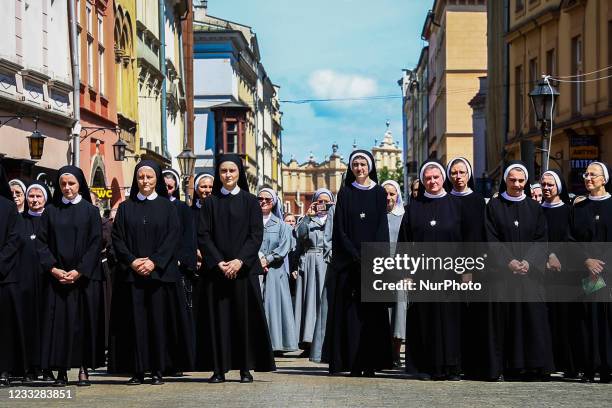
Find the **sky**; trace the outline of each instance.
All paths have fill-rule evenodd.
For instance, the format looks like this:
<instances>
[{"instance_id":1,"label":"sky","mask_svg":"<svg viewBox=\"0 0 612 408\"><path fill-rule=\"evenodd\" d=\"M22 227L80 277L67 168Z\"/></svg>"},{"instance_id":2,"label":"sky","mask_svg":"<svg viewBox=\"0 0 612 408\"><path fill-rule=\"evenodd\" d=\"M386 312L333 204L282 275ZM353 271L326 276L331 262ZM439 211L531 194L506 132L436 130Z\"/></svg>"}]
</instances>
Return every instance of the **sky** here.
<instances>
[{"instance_id":1,"label":"sky","mask_svg":"<svg viewBox=\"0 0 612 408\"><path fill-rule=\"evenodd\" d=\"M263 64L272 82L280 86L280 99L286 101L309 99L356 98L396 94L397 98L381 100L307 103L303 104L281 103L283 131L282 135L283 159L286 163L293 157L301 163L307 160L312 151L316 161L325 160L331 153L331 144L338 143L340 154L347 158L355 141L358 148L370 149L376 140L380 143L385 132L387 119L396 142L402 143L402 123L401 90L397 82L402 77L402 69L415 67L424 44L420 35L427 12L433 5L433 0L227 0L208 0L208 14L250 26L257 35Z\"/></svg>"}]
</instances>

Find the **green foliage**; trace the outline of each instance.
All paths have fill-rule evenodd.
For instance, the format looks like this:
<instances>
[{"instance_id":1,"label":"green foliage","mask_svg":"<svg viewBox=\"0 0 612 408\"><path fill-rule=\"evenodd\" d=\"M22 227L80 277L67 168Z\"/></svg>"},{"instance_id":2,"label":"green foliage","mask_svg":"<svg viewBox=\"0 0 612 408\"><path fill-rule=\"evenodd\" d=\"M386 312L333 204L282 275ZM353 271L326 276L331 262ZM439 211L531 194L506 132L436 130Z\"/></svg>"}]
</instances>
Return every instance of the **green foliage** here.
<instances>
[{"instance_id":1,"label":"green foliage","mask_svg":"<svg viewBox=\"0 0 612 408\"><path fill-rule=\"evenodd\" d=\"M387 180L393 180L397 182L402 190L403 192L403 185L404 183L402 166L398 162L398 166L395 169L391 170L388 168L386 166L379 170L378 173L379 182L381 183Z\"/></svg>"}]
</instances>

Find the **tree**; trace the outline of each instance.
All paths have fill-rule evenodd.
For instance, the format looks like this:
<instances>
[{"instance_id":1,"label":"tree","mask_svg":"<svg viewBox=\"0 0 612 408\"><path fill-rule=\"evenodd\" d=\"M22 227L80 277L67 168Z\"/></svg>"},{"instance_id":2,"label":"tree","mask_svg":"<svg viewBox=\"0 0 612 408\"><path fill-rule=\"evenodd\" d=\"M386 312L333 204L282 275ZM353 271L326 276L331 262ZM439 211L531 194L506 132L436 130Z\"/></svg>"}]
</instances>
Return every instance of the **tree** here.
<instances>
[{"instance_id":1,"label":"tree","mask_svg":"<svg viewBox=\"0 0 612 408\"><path fill-rule=\"evenodd\" d=\"M403 169L400 163L398 161L396 168L392 170L385 166L378 173L379 182L381 183L388 180L392 180L396 181L399 185L402 191L398 192L401 194L403 190L404 177L403 176Z\"/></svg>"}]
</instances>

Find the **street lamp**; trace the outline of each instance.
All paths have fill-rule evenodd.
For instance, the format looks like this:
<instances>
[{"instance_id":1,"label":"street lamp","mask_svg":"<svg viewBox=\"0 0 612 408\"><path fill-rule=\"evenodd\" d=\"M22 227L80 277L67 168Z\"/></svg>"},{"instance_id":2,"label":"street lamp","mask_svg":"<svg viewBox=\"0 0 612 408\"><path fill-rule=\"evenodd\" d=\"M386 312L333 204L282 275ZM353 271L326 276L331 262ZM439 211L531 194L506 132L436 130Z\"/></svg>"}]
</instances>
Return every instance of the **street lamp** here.
<instances>
[{"instance_id":1,"label":"street lamp","mask_svg":"<svg viewBox=\"0 0 612 408\"><path fill-rule=\"evenodd\" d=\"M545 136L550 129L549 125L551 125L553 120L556 103L559 93L549 82L548 77L539 81L533 90L529 94L530 99L535 113L537 122L540 124L540 128L542 139L542 147L541 174L548 170L549 146L550 139Z\"/></svg>"},{"instance_id":2,"label":"street lamp","mask_svg":"<svg viewBox=\"0 0 612 408\"><path fill-rule=\"evenodd\" d=\"M184 189L186 197L186 200L189 196L188 191L188 181L192 174L194 173L196 161L197 158L189 146L185 145L185 147L181 153L176 157L178 161L180 170L183 178Z\"/></svg>"},{"instance_id":3,"label":"street lamp","mask_svg":"<svg viewBox=\"0 0 612 408\"><path fill-rule=\"evenodd\" d=\"M125 158L125 152L128 145L119 137L118 138L117 142L113 144L113 152L115 161L123 161Z\"/></svg>"}]
</instances>

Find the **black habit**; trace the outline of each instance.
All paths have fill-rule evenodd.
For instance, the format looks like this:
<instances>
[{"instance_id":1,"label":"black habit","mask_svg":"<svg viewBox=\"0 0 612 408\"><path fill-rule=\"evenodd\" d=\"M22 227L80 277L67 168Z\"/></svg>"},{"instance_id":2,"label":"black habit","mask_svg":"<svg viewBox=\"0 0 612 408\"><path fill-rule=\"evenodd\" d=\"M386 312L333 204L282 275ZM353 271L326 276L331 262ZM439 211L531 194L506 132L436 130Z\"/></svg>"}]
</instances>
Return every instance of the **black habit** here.
<instances>
[{"instance_id":1,"label":"black habit","mask_svg":"<svg viewBox=\"0 0 612 408\"><path fill-rule=\"evenodd\" d=\"M118 264L116 272L110 327L111 334L109 371L129 373L141 375L148 371L157 376L169 369L188 372L193 366L193 330L191 316L180 281L180 274L177 261L181 234L180 223L175 206L169 201L159 165L151 161L142 161L136 167L129 200L120 204L113 224L112 241ZM143 166L151 167L157 175L156 192L147 197L138 195L137 172ZM156 267L149 276L143 276L132 269L131 264L138 258L149 258Z\"/></svg>"},{"instance_id":2,"label":"black habit","mask_svg":"<svg viewBox=\"0 0 612 408\"><path fill-rule=\"evenodd\" d=\"M198 230L198 245L203 257L202 276L199 283L197 296L199 300L196 325L197 329L196 370L201 371L212 371L218 374L223 374L231 370L272 371L276 369L266 320L258 277L263 272L258 255L263 239L262 213L257 198L249 192L241 159L236 155L225 155L218 159L213 188L213 194L204 200L200 214ZM222 194L218 167L225 161L231 161L239 167L238 189L238 194ZM235 279L227 279L217 265L223 261L227 262L235 259L241 260L243 264Z\"/></svg>"},{"instance_id":3,"label":"black habit","mask_svg":"<svg viewBox=\"0 0 612 408\"><path fill-rule=\"evenodd\" d=\"M360 189L351 184L356 179L349 168L346 176L345 184L338 192L333 222L332 251L331 267L328 271L327 283L329 308L324 342L322 352L322 361L328 363L330 373L350 371L359 374L393 367L393 355L392 336L387 305L383 303L367 303L361 301L361 242L389 243L389 235L385 189L378 184L367 190ZM350 156L360 155L370 158L370 180L377 182L376 171L373 158L369 152L356 150Z\"/></svg>"}]
</instances>

